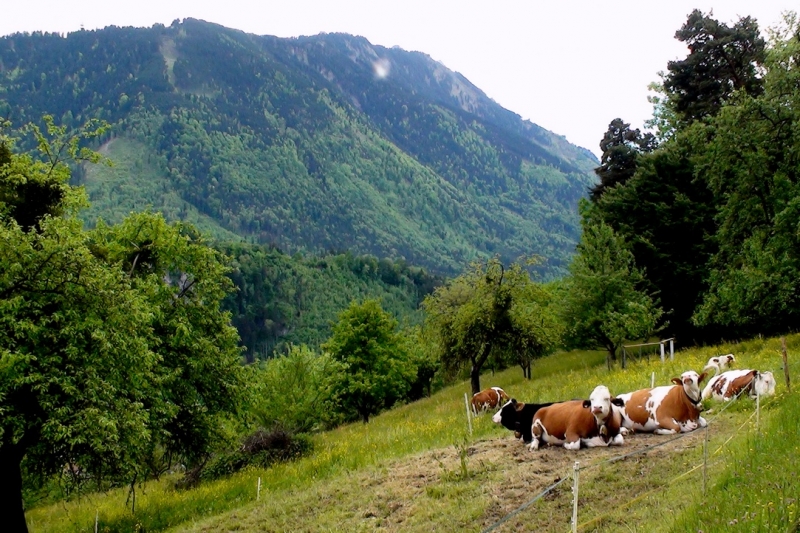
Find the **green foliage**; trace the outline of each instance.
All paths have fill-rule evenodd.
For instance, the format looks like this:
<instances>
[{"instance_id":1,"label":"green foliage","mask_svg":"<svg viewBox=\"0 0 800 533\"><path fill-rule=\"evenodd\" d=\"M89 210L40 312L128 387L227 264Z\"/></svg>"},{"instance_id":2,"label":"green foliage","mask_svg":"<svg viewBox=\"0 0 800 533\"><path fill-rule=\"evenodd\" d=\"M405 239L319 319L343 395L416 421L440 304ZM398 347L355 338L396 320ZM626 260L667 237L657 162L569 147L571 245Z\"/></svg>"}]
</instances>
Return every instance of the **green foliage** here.
<instances>
[{"instance_id":1,"label":"green foliage","mask_svg":"<svg viewBox=\"0 0 800 533\"><path fill-rule=\"evenodd\" d=\"M686 43L690 51L686 59L668 62L668 73L664 76L663 87L677 116L685 123L716 115L730 97L739 90L754 96L761 93L763 84L758 70L764 62L765 42L759 33L758 25L754 19L743 17L731 27L725 25L696 9L688 17L687 21L675 35L676 39Z\"/></svg>"},{"instance_id":2,"label":"green foliage","mask_svg":"<svg viewBox=\"0 0 800 533\"><path fill-rule=\"evenodd\" d=\"M445 369L452 373L470 364L472 393L480 392L480 372L491 356L499 360L517 359L529 377L530 362L532 358L547 354L559 343L560 327L548 307L549 295L543 288L532 281L529 272L516 262L507 271L499 260L494 259L485 263L473 263L468 271L439 288L422 302L426 313L426 326L435 340L440 359Z\"/></svg>"},{"instance_id":3,"label":"green foliage","mask_svg":"<svg viewBox=\"0 0 800 533\"><path fill-rule=\"evenodd\" d=\"M223 306L233 314L232 319L247 350L246 357L250 361L284 353L288 344L305 344L316 350L331 334L330 325L341 311L354 299L380 298L387 310L399 318L404 325L413 325L422 322L422 314L418 308L422 298L441 282L441 277L431 275L421 268L409 266L403 261L379 260L372 256L355 256L350 253L330 254L306 257L299 254L292 256L270 247L244 244L219 245L233 260L230 276L238 290L226 298Z\"/></svg>"},{"instance_id":4,"label":"green foliage","mask_svg":"<svg viewBox=\"0 0 800 533\"><path fill-rule=\"evenodd\" d=\"M643 134L637 129L631 130L630 125L617 118L610 123L608 129L600 143L602 154L600 167L595 169L595 174L600 178L600 182L591 189L590 198L596 202L606 190L620 184L626 183L634 174L637 167L640 154L650 152L655 148L656 142L654 136L650 133Z\"/></svg>"},{"instance_id":5,"label":"green foliage","mask_svg":"<svg viewBox=\"0 0 800 533\"><path fill-rule=\"evenodd\" d=\"M800 218L798 181L800 176L800 133L796 125L800 120L800 92L796 89L800 76L796 59L800 51L799 23L790 15L785 33L779 34L768 52L763 94L756 96L743 94L731 105L725 106L709 124L708 141L695 144L696 158L709 187L720 200L716 215L719 228L716 237L720 248L711 261L710 287L695 316L700 324L713 323L732 326L744 332L773 332L793 329L800 311L797 281L800 274L800 242L797 231Z\"/></svg>"},{"instance_id":6,"label":"green foliage","mask_svg":"<svg viewBox=\"0 0 800 533\"><path fill-rule=\"evenodd\" d=\"M205 464L201 465L195 470L187 473L179 486L186 488L193 486L200 482L207 482L226 477L247 468L268 468L277 462L293 460L307 454L312 450L312 443L306 436L298 435L278 429L267 431L261 429L245 438L240 447L234 451L218 454L213 457Z\"/></svg>"},{"instance_id":7,"label":"green foliage","mask_svg":"<svg viewBox=\"0 0 800 533\"><path fill-rule=\"evenodd\" d=\"M397 331L397 321L384 311L377 300L366 300L362 303L354 302L339 315L339 320L333 327L333 335L322 347L344 366L344 377L340 391L339 400L345 416L351 419L357 416L366 424L370 416L393 404L404 397L416 375L416 371L407 353L402 339Z\"/></svg>"},{"instance_id":8,"label":"green foliage","mask_svg":"<svg viewBox=\"0 0 800 533\"><path fill-rule=\"evenodd\" d=\"M567 336L571 343L580 346L603 346L609 353L609 362L616 357L616 351L625 339L648 338L654 331L663 313L654 300L641 289L644 279L641 271L635 267L634 258L623 238L616 234L611 227L603 223L593 225L585 225L582 239L570 270L570 275L563 283L560 314L567 329Z\"/></svg>"},{"instance_id":9,"label":"green foliage","mask_svg":"<svg viewBox=\"0 0 800 533\"><path fill-rule=\"evenodd\" d=\"M14 529L26 530L21 494L23 471L30 481L41 480L74 464L101 487L162 471L152 469L154 460L168 464L178 456L190 464L205 456L221 435L219 424L239 407L243 387L236 331L229 325L230 316L220 311L220 302L231 286L222 255L204 245L190 228L169 225L160 217L149 214L134 215L117 227L101 226L88 233L74 214L82 201L81 191L68 187L69 171L61 157L97 160L82 149L79 140L94 133L86 130L74 137L47 119L47 134L33 128L44 161L7 152L0 194L11 206L27 205L26 185L46 182L51 189L64 192L35 217L26 218L31 210L6 209L0 215L0 470L3 478L0 514L8 516ZM22 213L30 224L24 228L13 215Z\"/></svg>"},{"instance_id":10,"label":"green foliage","mask_svg":"<svg viewBox=\"0 0 800 533\"><path fill-rule=\"evenodd\" d=\"M337 394L344 378L345 367L342 363L333 359L328 353L318 354L306 347L292 345L285 356L280 356L264 361L255 372L256 384L253 391L252 410L258 424L267 429L279 428L292 433L301 433L330 427L338 421Z\"/></svg>"},{"instance_id":11,"label":"green foliage","mask_svg":"<svg viewBox=\"0 0 800 533\"><path fill-rule=\"evenodd\" d=\"M468 261L497 254L507 261L532 251L548 259L536 268L549 278L563 274L578 237L577 201L593 181L594 156L497 105L469 82L422 54L373 46L364 39L340 34L290 39L250 36L191 18L171 26L146 29L118 28L70 33L64 37L51 34L18 34L0 38L0 112L7 108L26 121L49 111L71 128L92 116L113 123L113 130L99 139L110 158L121 161L116 169L77 170L74 180L85 186L95 206L83 216L91 226L98 216L116 224L129 210L162 209L169 220L191 221L219 238L239 238L289 251L321 253L345 249L378 257L401 258L439 273L458 272ZM376 82L371 57L387 58L398 74Z\"/></svg>"}]
</instances>

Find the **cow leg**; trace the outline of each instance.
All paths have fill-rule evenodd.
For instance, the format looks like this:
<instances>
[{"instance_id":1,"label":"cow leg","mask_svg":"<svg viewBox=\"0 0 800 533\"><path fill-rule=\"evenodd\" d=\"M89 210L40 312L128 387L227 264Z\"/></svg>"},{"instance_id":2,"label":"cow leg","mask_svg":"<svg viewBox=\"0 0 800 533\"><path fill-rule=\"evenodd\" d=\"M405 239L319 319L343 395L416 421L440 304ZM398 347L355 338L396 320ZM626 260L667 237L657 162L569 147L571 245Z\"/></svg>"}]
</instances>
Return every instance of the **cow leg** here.
<instances>
[{"instance_id":1,"label":"cow leg","mask_svg":"<svg viewBox=\"0 0 800 533\"><path fill-rule=\"evenodd\" d=\"M622 433L619 434L618 434L610 441L609 445L620 446L624 444L624 439Z\"/></svg>"},{"instance_id":2,"label":"cow leg","mask_svg":"<svg viewBox=\"0 0 800 533\"><path fill-rule=\"evenodd\" d=\"M568 429L565 435L566 441L563 445L565 449L572 450L576 450L580 449L581 445L581 441L580 436L575 432Z\"/></svg>"},{"instance_id":3,"label":"cow leg","mask_svg":"<svg viewBox=\"0 0 800 533\"><path fill-rule=\"evenodd\" d=\"M707 422L703 417L699 417L698 420L698 424L700 428L704 428L708 425Z\"/></svg>"},{"instance_id":4,"label":"cow leg","mask_svg":"<svg viewBox=\"0 0 800 533\"><path fill-rule=\"evenodd\" d=\"M680 425L676 423L674 419L667 417L658 419L658 428L654 430L655 434L665 435L679 433L682 429Z\"/></svg>"},{"instance_id":5,"label":"cow leg","mask_svg":"<svg viewBox=\"0 0 800 533\"><path fill-rule=\"evenodd\" d=\"M538 450L540 438L546 433L545 429L542 425L538 419L532 424L532 440L529 448L532 452Z\"/></svg>"}]
</instances>

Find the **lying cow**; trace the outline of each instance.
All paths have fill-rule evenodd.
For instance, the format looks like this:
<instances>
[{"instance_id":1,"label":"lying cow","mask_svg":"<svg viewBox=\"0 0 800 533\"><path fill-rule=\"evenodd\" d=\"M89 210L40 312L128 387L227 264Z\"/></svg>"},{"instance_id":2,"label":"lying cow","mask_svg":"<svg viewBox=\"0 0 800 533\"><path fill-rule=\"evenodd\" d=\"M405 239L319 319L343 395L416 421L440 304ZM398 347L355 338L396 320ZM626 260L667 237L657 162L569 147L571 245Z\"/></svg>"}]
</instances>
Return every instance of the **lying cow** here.
<instances>
[{"instance_id":1,"label":"lying cow","mask_svg":"<svg viewBox=\"0 0 800 533\"><path fill-rule=\"evenodd\" d=\"M625 406L622 410L623 426L629 429L660 434L670 434L693 431L699 427L704 427L708 424L700 415L702 410L699 384L705 379L706 373L698 375L695 371L686 371L678 378L670 380L676 385L661 386L619 395L617 398L623 400Z\"/></svg>"},{"instance_id":2,"label":"lying cow","mask_svg":"<svg viewBox=\"0 0 800 533\"><path fill-rule=\"evenodd\" d=\"M722 372L724 370L734 362L735 362L735 358L733 354L727 354L713 357L709 359L704 369L704 371L708 369L715 369L717 373Z\"/></svg>"},{"instance_id":3,"label":"lying cow","mask_svg":"<svg viewBox=\"0 0 800 533\"><path fill-rule=\"evenodd\" d=\"M494 423L500 424L504 427L515 432L515 438L522 438L525 443L530 443L532 440L532 428L534 416L539 409L553 405L553 403L533 404L528 404L519 402L515 399L511 399L494 415L492 419Z\"/></svg>"},{"instance_id":4,"label":"lying cow","mask_svg":"<svg viewBox=\"0 0 800 533\"><path fill-rule=\"evenodd\" d=\"M575 400L558 403L540 409L535 413L532 426L532 439L530 450L537 450L541 442L553 445L563 444L565 449L576 450L583 445L587 447L622 445L624 441L621 431L622 418L619 411L612 408L612 405L622 406L622 401L612 397L607 387L601 385L595 388L588 400Z\"/></svg>"},{"instance_id":5,"label":"lying cow","mask_svg":"<svg viewBox=\"0 0 800 533\"><path fill-rule=\"evenodd\" d=\"M473 412L476 416L481 413L499 406L504 402L510 400L508 395L501 387L491 387L473 395L471 403Z\"/></svg>"},{"instance_id":6,"label":"lying cow","mask_svg":"<svg viewBox=\"0 0 800 533\"><path fill-rule=\"evenodd\" d=\"M776 382L772 372L762 372L746 369L748 370L735 370L724 372L712 378L705 387L702 394L702 399L713 398L719 401L729 400L736 397L742 393L747 392L752 399L758 395L763 396L774 396Z\"/></svg>"}]
</instances>

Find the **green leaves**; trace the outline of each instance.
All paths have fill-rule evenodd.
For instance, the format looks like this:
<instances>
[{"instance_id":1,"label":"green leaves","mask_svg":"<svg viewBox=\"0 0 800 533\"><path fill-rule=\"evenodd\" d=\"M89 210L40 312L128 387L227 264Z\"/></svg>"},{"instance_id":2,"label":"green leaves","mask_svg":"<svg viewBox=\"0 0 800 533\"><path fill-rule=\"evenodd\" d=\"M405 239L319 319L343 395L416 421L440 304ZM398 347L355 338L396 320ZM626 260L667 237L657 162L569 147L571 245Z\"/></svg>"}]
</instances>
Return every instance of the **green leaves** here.
<instances>
[{"instance_id":1,"label":"green leaves","mask_svg":"<svg viewBox=\"0 0 800 533\"><path fill-rule=\"evenodd\" d=\"M655 331L655 327L663 313L650 296L641 290L643 275L635 266L633 256L622 238L604 223L584 225L584 233L576 255L570 268L570 275L565 281L561 292L562 296L560 312L570 341L577 345L598 345L608 349L610 359L615 357L616 350L624 340L646 337Z\"/></svg>"},{"instance_id":2,"label":"green leaves","mask_svg":"<svg viewBox=\"0 0 800 533\"><path fill-rule=\"evenodd\" d=\"M416 369L411 362L402 339L397 331L397 321L383 311L378 300L366 300L362 303L352 302L349 308L341 313L338 321L333 327L333 336L322 346L333 358L344 366L345 372L339 400L347 416L358 415L364 423L374 414L402 399L416 376Z\"/></svg>"}]
</instances>

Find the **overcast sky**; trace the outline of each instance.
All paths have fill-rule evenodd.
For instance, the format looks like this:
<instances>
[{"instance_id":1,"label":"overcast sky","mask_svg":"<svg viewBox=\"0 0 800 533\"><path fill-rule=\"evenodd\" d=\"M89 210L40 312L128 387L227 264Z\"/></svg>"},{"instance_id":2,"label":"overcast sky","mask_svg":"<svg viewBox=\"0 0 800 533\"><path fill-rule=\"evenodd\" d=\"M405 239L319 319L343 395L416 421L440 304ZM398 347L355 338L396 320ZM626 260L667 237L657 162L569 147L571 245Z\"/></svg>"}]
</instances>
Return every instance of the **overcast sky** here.
<instances>
[{"instance_id":1,"label":"overcast sky","mask_svg":"<svg viewBox=\"0 0 800 533\"><path fill-rule=\"evenodd\" d=\"M649 83L658 80L658 72L666 69L667 61L685 57L687 51L673 36L694 8L713 12L716 19L730 23L747 14L756 18L762 30L779 22L783 11L796 7L786 0L651 1L647 0L608 1L588 0L498 0L481 2L469 0L265 0L258 2L239 0L141 0L125 3L105 0L34 0L4 4L0 21L0 36L22 31L66 32L101 28L109 25L147 27L159 22L168 26L173 20L191 17L256 34L286 37L338 31L363 36L375 44L425 53L462 74L499 104L599 155L598 143L612 118L619 117L639 128L653 113L647 100Z\"/></svg>"}]
</instances>

